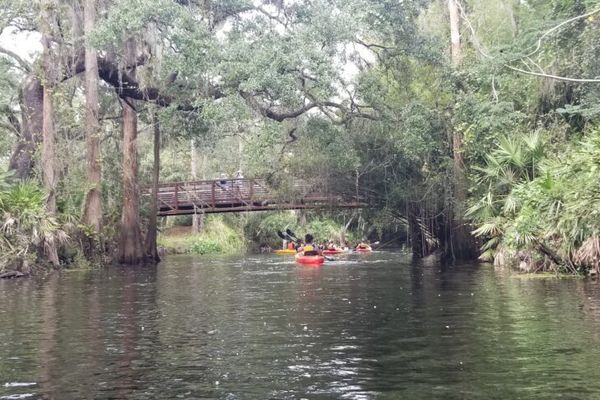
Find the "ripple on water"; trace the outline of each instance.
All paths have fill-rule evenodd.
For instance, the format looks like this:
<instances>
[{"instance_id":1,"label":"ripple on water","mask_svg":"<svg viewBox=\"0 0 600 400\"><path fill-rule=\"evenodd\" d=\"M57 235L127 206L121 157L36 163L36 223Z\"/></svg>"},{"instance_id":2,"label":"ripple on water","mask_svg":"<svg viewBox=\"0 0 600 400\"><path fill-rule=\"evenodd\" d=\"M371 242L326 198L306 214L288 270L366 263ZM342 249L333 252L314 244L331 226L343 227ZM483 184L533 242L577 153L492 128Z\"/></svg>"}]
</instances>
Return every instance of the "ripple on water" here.
<instances>
[{"instance_id":1,"label":"ripple on water","mask_svg":"<svg viewBox=\"0 0 600 400\"><path fill-rule=\"evenodd\" d=\"M4 395L0 396L0 400L17 400L33 398L37 394L29 393L22 393L18 394Z\"/></svg>"}]
</instances>

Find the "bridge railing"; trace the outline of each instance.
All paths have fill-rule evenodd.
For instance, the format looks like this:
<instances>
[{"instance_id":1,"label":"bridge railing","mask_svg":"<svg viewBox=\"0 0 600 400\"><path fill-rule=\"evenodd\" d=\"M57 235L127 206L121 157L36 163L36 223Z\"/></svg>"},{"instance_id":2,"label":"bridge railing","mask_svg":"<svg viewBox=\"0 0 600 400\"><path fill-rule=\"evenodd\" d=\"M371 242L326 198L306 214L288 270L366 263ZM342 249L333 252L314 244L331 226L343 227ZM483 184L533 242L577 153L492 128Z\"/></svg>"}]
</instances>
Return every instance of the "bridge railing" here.
<instances>
[{"instance_id":1,"label":"bridge railing","mask_svg":"<svg viewBox=\"0 0 600 400\"><path fill-rule=\"evenodd\" d=\"M257 178L229 178L225 179L186 181L160 184L158 188L159 214L163 215L186 214L201 212L218 212L286 208L303 208L308 205L318 205L349 206L356 205L358 199L352 199L348 196L338 193L331 193L321 185L299 180L290 180L289 184L283 183L283 187L275 190L268 185L265 179Z\"/></svg>"},{"instance_id":2,"label":"bridge railing","mask_svg":"<svg viewBox=\"0 0 600 400\"><path fill-rule=\"evenodd\" d=\"M177 182L160 184L158 189L158 199L160 204L160 208L169 208L175 210L182 208L215 208L229 204L248 204L262 197L268 195L269 191L263 179L245 178L239 178L237 179L207 180L184 182Z\"/></svg>"}]
</instances>

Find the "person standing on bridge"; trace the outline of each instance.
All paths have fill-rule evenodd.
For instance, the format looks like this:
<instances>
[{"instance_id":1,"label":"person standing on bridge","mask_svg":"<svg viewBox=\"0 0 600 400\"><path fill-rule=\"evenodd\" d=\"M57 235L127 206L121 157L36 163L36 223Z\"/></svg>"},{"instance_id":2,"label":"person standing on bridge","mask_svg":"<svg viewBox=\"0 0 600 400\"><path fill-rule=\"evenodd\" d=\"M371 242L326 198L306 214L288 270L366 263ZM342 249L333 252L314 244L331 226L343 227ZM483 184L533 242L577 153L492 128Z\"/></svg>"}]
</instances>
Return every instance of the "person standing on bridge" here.
<instances>
[{"instance_id":1,"label":"person standing on bridge","mask_svg":"<svg viewBox=\"0 0 600 400\"><path fill-rule=\"evenodd\" d=\"M221 173L220 175L220 179L218 183L218 186L222 187L221 188L226 190L227 176L225 173Z\"/></svg>"}]
</instances>

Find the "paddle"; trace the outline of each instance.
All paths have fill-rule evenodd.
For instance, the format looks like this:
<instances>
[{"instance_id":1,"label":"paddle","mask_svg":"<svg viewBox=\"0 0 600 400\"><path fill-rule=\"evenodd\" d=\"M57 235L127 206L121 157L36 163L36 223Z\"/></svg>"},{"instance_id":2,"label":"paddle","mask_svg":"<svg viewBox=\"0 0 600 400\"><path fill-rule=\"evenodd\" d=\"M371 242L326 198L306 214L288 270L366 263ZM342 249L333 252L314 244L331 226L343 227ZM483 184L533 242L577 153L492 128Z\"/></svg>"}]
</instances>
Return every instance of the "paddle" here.
<instances>
[{"instance_id":1,"label":"paddle","mask_svg":"<svg viewBox=\"0 0 600 400\"><path fill-rule=\"evenodd\" d=\"M287 230L286 228L286 233L291 239L295 241L299 241L294 233L288 228ZM325 255L321 255L328 261L335 261L335 258L330 257Z\"/></svg>"},{"instance_id":2,"label":"paddle","mask_svg":"<svg viewBox=\"0 0 600 400\"><path fill-rule=\"evenodd\" d=\"M289 240L289 238L284 235L280 230L277 230L277 233L280 238L284 240Z\"/></svg>"},{"instance_id":3,"label":"paddle","mask_svg":"<svg viewBox=\"0 0 600 400\"><path fill-rule=\"evenodd\" d=\"M295 234L288 228L287 230L286 228L286 232L289 237L293 238L293 240L298 241L298 240Z\"/></svg>"}]
</instances>

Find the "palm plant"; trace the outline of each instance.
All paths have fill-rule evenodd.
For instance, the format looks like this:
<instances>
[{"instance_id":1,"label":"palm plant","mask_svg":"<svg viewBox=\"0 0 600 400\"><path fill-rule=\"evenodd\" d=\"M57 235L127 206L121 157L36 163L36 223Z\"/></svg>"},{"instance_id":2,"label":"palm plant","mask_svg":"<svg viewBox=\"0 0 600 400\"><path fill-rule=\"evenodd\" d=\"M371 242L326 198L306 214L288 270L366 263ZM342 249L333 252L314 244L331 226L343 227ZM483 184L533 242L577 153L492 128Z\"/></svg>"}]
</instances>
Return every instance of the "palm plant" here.
<instances>
[{"instance_id":1,"label":"palm plant","mask_svg":"<svg viewBox=\"0 0 600 400\"><path fill-rule=\"evenodd\" d=\"M515 196L514 189L522 184L530 182L537 176L539 169L539 163L544 154L543 141L538 133L534 133L528 136L516 138L508 137L501 138L494 152L486 156L486 165L479 167L475 167L476 178L480 186L488 188L475 203L468 209L466 214L478 227L473 234L486 240L481 249L482 253L480 258L486 261L490 261L494 259L506 233L506 224L517 212L520 208L519 196ZM519 242L532 237L528 235L517 235Z\"/></svg>"},{"instance_id":2,"label":"palm plant","mask_svg":"<svg viewBox=\"0 0 600 400\"><path fill-rule=\"evenodd\" d=\"M537 260L548 261L571 273L589 269L600 273L600 190L600 174L600 130L596 130L581 142L576 144L560 154L548 159L542 159L543 151L536 137L523 139L522 152L515 143L502 142L502 151L495 151L490 158L494 160L480 170L480 178L488 183L488 191L469 210L471 217L480 225L474 234L488 239L483 248L486 259L507 258L499 250L516 254L524 249L529 255L538 255ZM519 177L512 186L506 184L509 180L501 172L506 171L509 166L512 171L509 175ZM493 176L492 171L500 175ZM527 257L532 261L536 257Z\"/></svg>"},{"instance_id":3,"label":"palm plant","mask_svg":"<svg viewBox=\"0 0 600 400\"><path fill-rule=\"evenodd\" d=\"M39 261L37 257L43 249L55 243L61 244L67 241L68 237L55 217L49 215L45 208L45 194L33 181L23 181L13 184L4 179L0 179L1 183L0 188L0 229L1 233L0 248L2 255L0 262L0 270L9 266L19 269L28 269L29 261Z\"/></svg>"}]
</instances>

